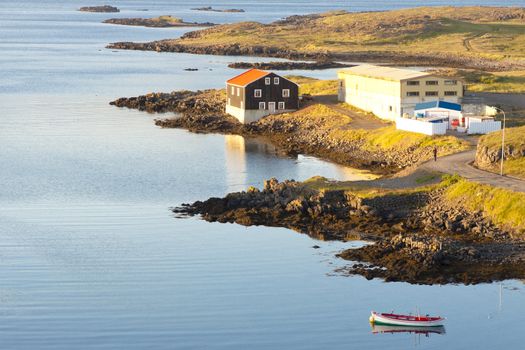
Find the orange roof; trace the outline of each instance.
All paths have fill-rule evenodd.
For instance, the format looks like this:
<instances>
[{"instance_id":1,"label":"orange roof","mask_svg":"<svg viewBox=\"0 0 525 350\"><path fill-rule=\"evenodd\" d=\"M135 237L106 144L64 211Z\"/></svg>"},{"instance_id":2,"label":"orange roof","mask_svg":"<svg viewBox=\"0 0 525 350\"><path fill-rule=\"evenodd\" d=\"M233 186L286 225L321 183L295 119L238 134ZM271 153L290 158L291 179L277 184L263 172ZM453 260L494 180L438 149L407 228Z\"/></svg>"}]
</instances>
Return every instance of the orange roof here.
<instances>
[{"instance_id":1,"label":"orange roof","mask_svg":"<svg viewBox=\"0 0 525 350\"><path fill-rule=\"evenodd\" d=\"M245 86L271 73L267 72L253 68L227 81L228 84L236 85L241 86Z\"/></svg>"}]
</instances>

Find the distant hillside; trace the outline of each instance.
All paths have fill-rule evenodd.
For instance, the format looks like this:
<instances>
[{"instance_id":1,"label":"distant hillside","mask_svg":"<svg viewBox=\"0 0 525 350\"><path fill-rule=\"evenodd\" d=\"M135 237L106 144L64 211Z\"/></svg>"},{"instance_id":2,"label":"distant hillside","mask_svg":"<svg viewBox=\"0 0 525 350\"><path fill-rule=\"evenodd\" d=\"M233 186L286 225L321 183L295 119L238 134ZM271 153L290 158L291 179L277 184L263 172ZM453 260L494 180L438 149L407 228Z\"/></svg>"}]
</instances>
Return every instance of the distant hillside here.
<instances>
[{"instance_id":1,"label":"distant hillside","mask_svg":"<svg viewBox=\"0 0 525 350\"><path fill-rule=\"evenodd\" d=\"M495 7L423 7L396 11L350 13L342 11L302 16L294 16L268 24L245 22L218 26L204 30L189 32L179 39L165 40L145 44L119 43L111 46L117 48L233 55L237 54L297 58L312 58L327 57L339 59L350 59L375 60L387 59L411 64L421 59L443 65L447 60L456 66L473 67L497 70L514 69L525 66L525 8Z\"/></svg>"}]
</instances>

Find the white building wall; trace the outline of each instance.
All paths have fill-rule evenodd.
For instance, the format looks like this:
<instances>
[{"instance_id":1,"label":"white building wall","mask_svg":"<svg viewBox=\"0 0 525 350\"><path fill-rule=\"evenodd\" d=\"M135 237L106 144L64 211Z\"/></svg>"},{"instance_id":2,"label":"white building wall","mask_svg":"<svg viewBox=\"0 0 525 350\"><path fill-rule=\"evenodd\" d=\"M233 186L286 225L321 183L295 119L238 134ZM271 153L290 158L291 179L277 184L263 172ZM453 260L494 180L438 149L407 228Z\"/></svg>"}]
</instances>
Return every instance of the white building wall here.
<instances>
[{"instance_id":1,"label":"white building wall","mask_svg":"<svg viewBox=\"0 0 525 350\"><path fill-rule=\"evenodd\" d=\"M486 134L492 132L497 131L501 129L501 121L485 121L481 122L469 122L469 126L467 132L469 134Z\"/></svg>"},{"instance_id":2,"label":"white building wall","mask_svg":"<svg viewBox=\"0 0 525 350\"><path fill-rule=\"evenodd\" d=\"M407 131L419 133L427 135L442 135L446 134L447 128L447 123L433 123L417 120L416 119L402 118L399 117L395 119L397 129Z\"/></svg>"},{"instance_id":3,"label":"white building wall","mask_svg":"<svg viewBox=\"0 0 525 350\"><path fill-rule=\"evenodd\" d=\"M231 115L237 119L243 124L247 124L255 122L268 115L272 114L268 109L264 110L247 110L236 107L230 105L226 105L226 113ZM290 113L296 110L277 110L275 114Z\"/></svg>"}]
</instances>

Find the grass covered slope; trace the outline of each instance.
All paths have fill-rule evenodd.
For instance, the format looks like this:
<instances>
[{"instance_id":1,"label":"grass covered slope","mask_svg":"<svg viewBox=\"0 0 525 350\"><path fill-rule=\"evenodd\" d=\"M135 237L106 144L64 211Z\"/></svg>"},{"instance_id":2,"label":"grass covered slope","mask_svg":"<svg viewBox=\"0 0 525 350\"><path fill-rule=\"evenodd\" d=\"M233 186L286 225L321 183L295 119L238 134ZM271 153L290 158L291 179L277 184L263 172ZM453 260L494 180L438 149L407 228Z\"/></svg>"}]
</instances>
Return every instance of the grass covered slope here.
<instances>
[{"instance_id":1,"label":"grass covered slope","mask_svg":"<svg viewBox=\"0 0 525 350\"><path fill-rule=\"evenodd\" d=\"M450 202L462 205L473 211L480 211L498 225L510 227L525 235L525 193L515 192L487 185L480 184L456 177L449 180L451 184L447 187L445 193L447 198Z\"/></svg>"},{"instance_id":2,"label":"grass covered slope","mask_svg":"<svg viewBox=\"0 0 525 350\"><path fill-rule=\"evenodd\" d=\"M337 95L338 91L338 80L322 80L314 78L302 76L290 75L285 77L299 85L299 94L308 94L313 96L320 95Z\"/></svg>"},{"instance_id":3,"label":"grass covered slope","mask_svg":"<svg viewBox=\"0 0 525 350\"><path fill-rule=\"evenodd\" d=\"M197 46L224 45L234 45L242 47L270 47L300 53L308 56L314 53L345 57L353 53L373 53L373 55L404 56L410 55L423 56L447 56L459 59L471 58L471 65L476 65L475 59L522 61L525 57L525 8L485 7L421 7L394 11L349 13L344 11L304 16L294 16L269 24L250 22L223 25L204 30L187 33L180 39L170 41L174 44Z\"/></svg>"},{"instance_id":4,"label":"grass covered slope","mask_svg":"<svg viewBox=\"0 0 525 350\"><path fill-rule=\"evenodd\" d=\"M448 136L432 137L420 134L397 130L391 125L381 127L371 130L366 130L355 127L352 117L338 112L326 105L315 104L293 113L267 116L256 123L258 129L269 135L277 143L284 147L290 145L290 139L294 140L293 145L301 145L300 152L326 157L344 164L349 163L353 159L359 159L367 164L382 164L401 167L409 166L432 157L432 151L435 146L439 147L441 155L451 154L467 149L468 145L457 138ZM356 114L355 118L363 118ZM332 157L337 154L337 158Z\"/></svg>"},{"instance_id":5,"label":"grass covered slope","mask_svg":"<svg viewBox=\"0 0 525 350\"><path fill-rule=\"evenodd\" d=\"M520 127L510 128L505 129L505 152L504 173L525 179L525 126ZM500 171L502 132L498 131L482 136L479 141L476 154L476 163L478 167L486 170L498 172Z\"/></svg>"}]
</instances>

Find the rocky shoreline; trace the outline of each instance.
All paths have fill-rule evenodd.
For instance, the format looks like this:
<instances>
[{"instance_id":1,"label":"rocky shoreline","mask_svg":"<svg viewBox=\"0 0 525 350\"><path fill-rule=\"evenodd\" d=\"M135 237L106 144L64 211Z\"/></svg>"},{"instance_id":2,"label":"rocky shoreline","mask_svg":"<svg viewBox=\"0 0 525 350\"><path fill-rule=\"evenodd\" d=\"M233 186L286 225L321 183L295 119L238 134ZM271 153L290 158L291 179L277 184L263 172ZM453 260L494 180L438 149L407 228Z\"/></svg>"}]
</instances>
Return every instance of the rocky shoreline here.
<instances>
[{"instance_id":1,"label":"rocky shoreline","mask_svg":"<svg viewBox=\"0 0 525 350\"><path fill-rule=\"evenodd\" d=\"M231 44L220 44L198 45L184 44L177 40L167 39L143 43L131 42L117 42L106 45L109 49L132 50L211 55L264 57L281 58L293 60L338 61L382 63L388 62L393 65L402 66L425 66L454 68L477 69L491 71L502 71L516 69L523 69L523 65L510 62L479 57L471 57L437 53L433 54L414 54L402 52L359 51L342 53L322 52L306 52L272 46ZM198 32L190 32L183 35L180 39L190 38Z\"/></svg>"},{"instance_id":2,"label":"rocky shoreline","mask_svg":"<svg viewBox=\"0 0 525 350\"><path fill-rule=\"evenodd\" d=\"M467 209L447 204L443 197L443 189L438 187L428 190L397 193L393 192L371 197L341 190L316 190L303 183L292 181L279 182L275 179L265 181L263 189L250 188L245 192L231 193L223 198L215 198L184 205L172 211L179 216L198 215L209 222L235 223L247 226L258 225L284 227L307 234L315 239L348 241L358 239L375 243L361 248L345 250L337 256L355 263L337 271L351 275L361 275L369 279L379 278L389 281L400 281L418 284L439 284L456 283L473 284L513 278L525 278L525 243L512 239L513 233L498 227L480 213L470 213Z\"/></svg>"},{"instance_id":3,"label":"rocky shoreline","mask_svg":"<svg viewBox=\"0 0 525 350\"><path fill-rule=\"evenodd\" d=\"M225 113L225 90L206 90L197 92L187 91L177 91L170 93L152 93L142 96L127 98L120 98L110 103L115 106L136 109L153 113L164 113L168 112L177 113L175 117L155 120L156 125L167 128L182 128L193 132L204 133L212 133L235 134L247 137L255 137L265 139L275 145L281 150L290 155L307 154L330 160L340 164L362 169L366 169L376 174L384 175L396 173L401 169L408 167L430 158L432 153L432 147L419 147L415 146L407 149L382 150L378 148L371 148L364 139L342 139L328 135L324 123L329 122L329 118L320 119L303 117L308 114L317 115L316 108L320 105L314 105L304 108L293 115L277 115L266 117L255 123L247 124L241 124L234 118ZM330 115L334 117L339 117L338 113L332 111ZM329 107L321 107L324 113Z\"/></svg>"},{"instance_id":4,"label":"rocky shoreline","mask_svg":"<svg viewBox=\"0 0 525 350\"><path fill-rule=\"evenodd\" d=\"M90 6L82 7L77 11L86 12L105 13L117 13L121 11L116 7L115 7L108 5L104 5L102 6Z\"/></svg>"},{"instance_id":5,"label":"rocky shoreline","mask_svg":"<svg viewBox=\"0 0 525 350\"><path fill-rule=\"evenodd\" d=\"M157 28L180 27L210 27L215 25L214 23L206 22L202 23L192 22L186 22L179 18L168 16L161 16L154 18L114 18L108 19L103 21L103 23L120 25L137 26L152 27Z\"/></svg>"},{"instance_id":6,"label":"rocky shoreline","mask_svg":"<svg viewBox=\"0 0 525 350\"><path fill-rule=\"evenodd\" d=\"M338 68L351 67L356 65L349 64L345 64L331 61L318 61L316 62L259 62L255 63L247 62L238 62L232 63L228 65L229 68L240 69L249 69L254 68L264 70L317 70Z\"/></svg>"},{"instance_id":7,"label":"rocky shoreline","mask_svg":"<svg viewBox=\"0 0 525 350\"><path fill-rule=\"evenodd\" d=\"M213 12L232 13L243 13L246 11L243 9L216 9L210 6L205 7L193 8L190 10L197 11L204 11Z\"/></svg>"}]
</instances>

